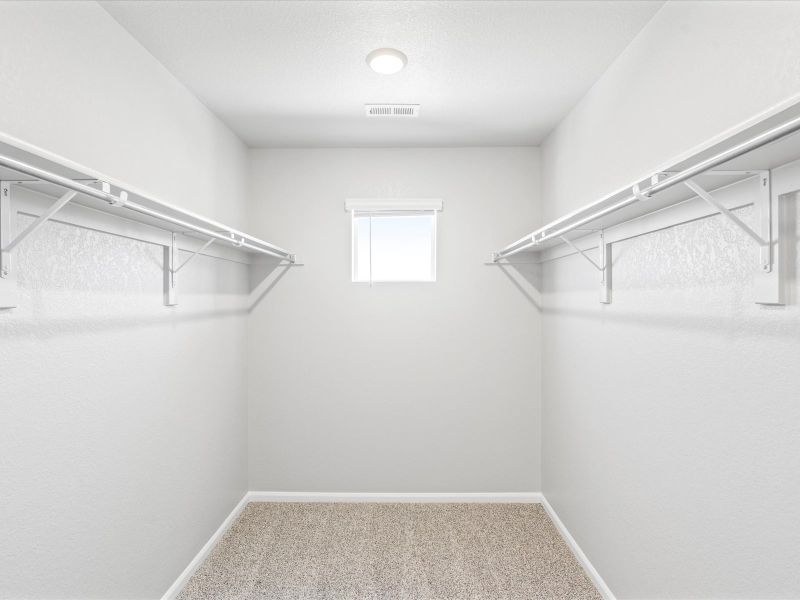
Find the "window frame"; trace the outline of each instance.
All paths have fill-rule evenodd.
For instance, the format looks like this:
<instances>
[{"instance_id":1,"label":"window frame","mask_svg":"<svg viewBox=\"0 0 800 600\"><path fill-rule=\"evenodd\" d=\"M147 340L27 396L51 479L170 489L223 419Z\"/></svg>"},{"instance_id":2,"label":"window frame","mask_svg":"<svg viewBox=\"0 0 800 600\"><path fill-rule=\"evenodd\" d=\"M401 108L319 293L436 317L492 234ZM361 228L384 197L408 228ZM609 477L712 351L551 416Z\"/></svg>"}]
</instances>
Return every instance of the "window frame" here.
<instances>
[{"instance_id":1,"label":"window frame","mask_svg":"<svg viewBox=\"0 0 800 600\"><path fill-rule=\"evenodd\" d=\"M363 284L422 283L420 284L436 283L438 275L437 263L438 259L438 212L442 210L442 200L382 200L346 200L345 209L350 213L351 229L351 283ZM372 229L372 218L408 217L427 216L432 218L431 237L431 262L431 279L377 280L372 277L372 265L370 260L370 275L368 279L357 279L358 269L358 232L357 219L363 219L368 218L370 223L370 234ZM370 235L370 254L372 249L372 240Z\"/></svg>"}]
</instances>

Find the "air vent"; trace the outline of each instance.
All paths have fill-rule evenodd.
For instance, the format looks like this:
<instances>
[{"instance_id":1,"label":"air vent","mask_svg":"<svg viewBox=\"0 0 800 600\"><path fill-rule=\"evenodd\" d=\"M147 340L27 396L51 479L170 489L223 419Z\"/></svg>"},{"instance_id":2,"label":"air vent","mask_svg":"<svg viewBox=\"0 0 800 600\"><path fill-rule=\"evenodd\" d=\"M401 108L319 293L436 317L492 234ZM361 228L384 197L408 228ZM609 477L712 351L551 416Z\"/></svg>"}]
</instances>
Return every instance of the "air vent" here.
<instances>
[{"instance_id":1,"label":"air vent","mask_svg":"<svg viewBox=\"0 0 800 600\"><path fill-rule=\"evenodd\" d=\"M414 118L418 116L419 108L419 104L368 104L364 106L367 118Z\"/></svg>"}]
</instances>

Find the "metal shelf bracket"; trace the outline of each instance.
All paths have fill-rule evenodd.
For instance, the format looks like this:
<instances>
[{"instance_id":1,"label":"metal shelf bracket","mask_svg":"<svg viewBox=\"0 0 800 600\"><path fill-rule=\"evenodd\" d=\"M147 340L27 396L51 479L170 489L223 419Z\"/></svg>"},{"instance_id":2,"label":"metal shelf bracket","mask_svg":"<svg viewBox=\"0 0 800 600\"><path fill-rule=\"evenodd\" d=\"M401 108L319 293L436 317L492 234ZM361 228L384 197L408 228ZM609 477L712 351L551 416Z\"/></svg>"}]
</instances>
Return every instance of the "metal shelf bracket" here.
<instances>
[{"instance_id":1,"label":"metal shelf bracket","mask_svg":"<svg viewBox=\"0 0 800 600\"><path fill-rule=\"evenodd\" d=\"M199 248L191 253L184 261L179 264L178 258L179 252L179 246L177 240L177 233L173 232L170 245L164 247L164 302L165 306L174 306L178 304L177 297L177 273L199 254L200 254L215 242L214 238L209 239Z\"/></svg>"},{"instance_id":2,"label":"metal shelf bracket","mask_svg":"<svg viewBox=\"0 0 800 600\"><path fill-rule=\"evenodd\" d=\"M605 239L604 232L600 230L599 237L599 242L598 246L602 268L601 273L600 298L600 304L611 304L612 286L612 244L606 243Z\"/></svg>"},{"instance_id":3,"label":"metal shelf bracket","mask_svg":"<svg viewBox=\"0 0 800 600\"><path fill-rule=\"evenodd\" d=\"M695 194L717 210L733 226L740 229L759 246L759 273L756 277L756 303L768 305L784 305L784 277L779 264L780 254L780 234L782 226L782 216L779 203L779 197L773 194L771 183L771 172L767 170L751 172L758 177L758 192L753 204L756 212L757 228L751 227L693 180L689 179L684 182Z\"/></svg>"},{"instance_id":4,"label":"metal shelf bracket","mask_svg":"<svg viewBox=\"0 0 800 600\"><path fill-rule=\"evenodd\" d=\"M563 236L560 236L563 241L586 260L596 269L602 272L604 270L604 266L601 264L599 264L593 259L584 251L579 248L567 238Z\"/></svg>"},{"instance_id":5,"label":"metal shelf bracket","mask_svg":"<svg viewBox=\"0 0 800 600\"><path fill-rule=\"evenodd\" d=\"M18 303L16 282L11 267L11 253L2 249L11 242L11 236L13 229L13 221L11 209L11 183L3 180L0 184L0 309L15 308Z\"/></svg>"},{"instance_id":6,"label":"metal shelf bracket","mask_svg":"<svg viewBox=\"0 0 800 600\"><path fill-rule=\"evenodd\" d=\"M598 239L599 263L590 257L586 252L575 245L574 243L564 236L560 236L560 239L592 265L596 269L600 272L601 276L600 289L600 302L604 304L611 304L611 266L612 262L611 251L611 244L606 244L604 233L601 229L598 233Z\"/></svg>"},{"instance_id":7,"label":"metal shelf bracket","mask_svg":"<svg viewBox=\"0 0 800 600\"><path fill-rule=\"evenodd\" d=\"M734 213L730 210L692 179L688 179L683 183L702 199L714 208L720 211L720 214L732 224L740 229L750 237L761 247L769 247L770 243L770 233L768 227L759 234L743 221ZM771 267L768 256L767 262L762 264L763 270L769 270Z\"/></svg>"},{"instance_id":8,"label":"metal shelf bracket","mask_svg":"<svg viewBox=\"0 0 800 600\"><path fill-rule=\"evenodd\" d=\"M759 259L761 272L755 275L755 295L757 304L770 305L785 305L785 269L781 264L782 257L781 246L786 236L786 215L783 210L781 196L773 189L771 171L767 170L759 173L759 192L754 204L762 237L769 243L759 248Z\"/></svg>"},{"instance_id":9,"label":"metal shelf bracket","mask_svg":"<svg viewBox=\"0 0 800 600\"><path fill-rule=\"evenodd\" d=\"M173 273L177 273L182 269L194 258L205 250L212 244L214 243L215 239L211 238L205 242L203 246L202 246L196 250L178 266L174 269Z\"/></svg>"},{"instance_id":10,"label":"metal shelf bracket","mask_svg":"<svg viewBox=\"0 0 800 600\"><path fill-rule=\"evenodd\" d=\"M192 252L184 261L179 263L178 257L180 250L177 239L177 233L173 232L171 238L171 244L165 247L164 269L165 285L165 306L172 306L177 305L177 273L182 269L197 256L202 253L216 241L214 238L209 239L200 247Z\"/></svg>"},{"instance_id":11,"label":"metal shelf bracket","mask_svg":"<svg viewBox=\"0 0 800 600\"><path fill-rule=\"evenodd\" d=\"M17 246L47 223L55 214L63 208L76 196L77 192L68 190L21 232L14 237L11 236L14 229L12 206L12 181L1 181L0 187L0 308L16 308L16 285L11 266L12 252Z\"/></svg>"},{"instance_id":12,"label":"metal shelf bracket","mask_svg":"<svg viewBox=\"0 0 800 600\"><path fill-rule=\"evenodd\" d=\"M171 244L164 246L164 302L165 306L174 306L178 304L177 300L176 275L179 268L177 264L178 253L177 234L173 232L171 236ZM191 256L186 262L192 258Z\"/></svg>"},{"instance_id":13,"label":"metal shelf bracket","mask_svg":"<svg viewBox=\"0 0 800 600\"><path fill-rule=\"evenodd\" d=\"M32 222L28 227L2 248L3 252L10 252L21 242L41 227L61 209L75 197L76 192L70 191L62 195L55 203Z\"/></svg>"}]
</instances>

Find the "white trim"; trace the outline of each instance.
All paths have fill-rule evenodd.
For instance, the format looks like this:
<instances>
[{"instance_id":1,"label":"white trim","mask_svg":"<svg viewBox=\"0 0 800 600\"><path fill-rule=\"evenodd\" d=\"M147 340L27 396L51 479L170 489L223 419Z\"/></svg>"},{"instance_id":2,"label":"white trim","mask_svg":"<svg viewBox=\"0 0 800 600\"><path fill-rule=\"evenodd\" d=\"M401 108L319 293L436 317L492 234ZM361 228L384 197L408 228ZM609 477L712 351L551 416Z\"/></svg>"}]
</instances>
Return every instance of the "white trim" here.
<instances>
[{"instance_id":1,"label":"white trim","mask_svg":"<svg viewBox=\"0 0 800 600\"><path fill-rule=\"evenodd\" d=\"M248 491L242 498L223 522L206 543L164 594L161 600L174 600L195 572L200 566L210 553L216 544L222 537L237 518L247 504L250 494Z\"/></svg>"},{"instance_id":2,"label":"white trim","mask_svg":"<svg viewBox=\"0 0 800 600\"><path fill-rule=\"evenodd\" d=\"M395 199L345 199L345 211L373 212L396 211L443 211L443 201L440 199L417 199L397 198Z\"/></svg>"},{"instance_id":3,"label":"white trim","mask_svg":"<svg viewBox=\"0 0 800 600\"><path fill-rule=\"evenodd\" d=\"M548 515L571 550L575 557L581 565L596 587L606 600L616 600L614 595L599 573L594 567L589 559L569 532L555 511L543 495L541 503Z\"/></svg>"},{"instance_id":4,"label":"white trim","mask_svg":"<svg viewBox=\"0 0 800 600\"><path fill-rule=\"evenodd\" d=\"M450 502L469 503L539 503L544 499L539 492L471 493L400 493L300 492L251 491L248 495L248 501L253 502L370 502L393 503L446 503Z\"/></svg>"},{"instance_id":5,"label":"white trim","mask_svg":"<svg viewBox=\"0 0 800 600\"><path fill-rule=\"evenodd\" d=\"M248 503L253 502L370 502L395 503L537 503L542 505L551 520L575 557L592 581L605 600L616 600L615 596L574 539L542 493L538 492L456 493L371 493L335 492L295 492L251 491L246 493L222 524L165 593L161 600L174 600L194 573L208 556L213 548L233 523Z\"/></svg>"}]
</instances>

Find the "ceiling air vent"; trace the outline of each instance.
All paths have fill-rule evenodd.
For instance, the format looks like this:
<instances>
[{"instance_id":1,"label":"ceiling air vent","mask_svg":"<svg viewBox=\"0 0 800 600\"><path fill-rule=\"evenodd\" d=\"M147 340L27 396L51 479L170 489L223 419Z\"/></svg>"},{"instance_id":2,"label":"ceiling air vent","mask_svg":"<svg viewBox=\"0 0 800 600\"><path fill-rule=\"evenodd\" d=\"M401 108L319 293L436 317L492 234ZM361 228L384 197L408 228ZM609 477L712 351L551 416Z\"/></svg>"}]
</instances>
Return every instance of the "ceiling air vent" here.
<instances>
[{"instance_id":1,"label":"ceiling air vent","mask_svg":"<svg viewBox=\"0 0 800 600\"><path fill-rule=\"evenodd\" d=\"M364 106L367 118L413 118L418 116L419 108L419 104L368 104Z\"/></svg>"}]
</instances>

